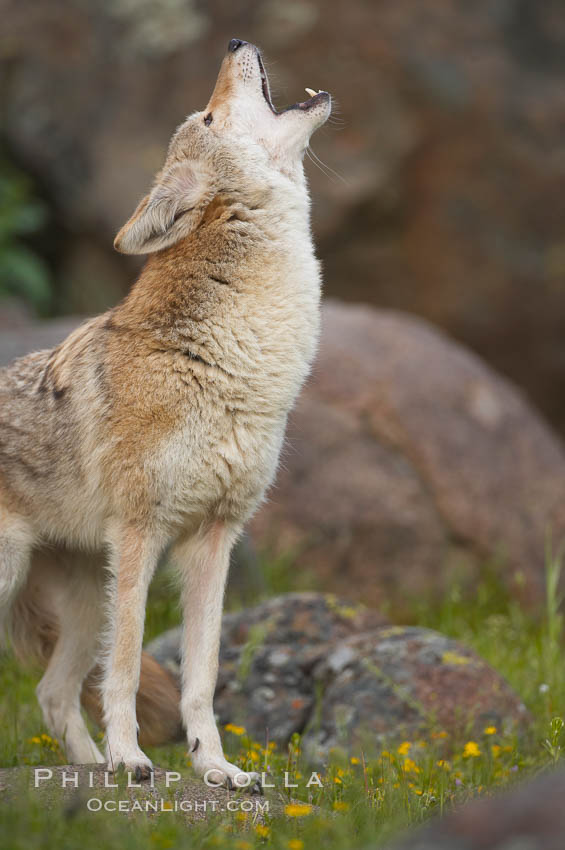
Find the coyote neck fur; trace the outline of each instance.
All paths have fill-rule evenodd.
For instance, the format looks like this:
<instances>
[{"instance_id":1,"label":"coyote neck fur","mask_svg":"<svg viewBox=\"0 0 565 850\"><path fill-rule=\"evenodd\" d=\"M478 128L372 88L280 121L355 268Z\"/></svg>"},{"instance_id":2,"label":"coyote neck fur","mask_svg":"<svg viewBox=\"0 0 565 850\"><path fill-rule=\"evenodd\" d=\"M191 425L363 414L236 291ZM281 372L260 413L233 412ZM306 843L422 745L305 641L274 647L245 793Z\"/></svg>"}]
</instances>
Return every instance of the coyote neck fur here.
<instances>
[{"instance_id":1,"label":"coyote neck fur","mask_svg":"<svg viewBox=\"0 0 565 850\"><path fill-rule=\"evenodd\" d=\"M314 257L309 225L307 201L288 205L287 210L265 206L252 208L228 198L216 198L206 210L200 227L192 234L170 248L150 256L133 290L106 318L105 329L124 340L134 335L138 344L142 341L148 350L182 354L200 375L206 366L221 370L226 378L250 380L249 392L260 388L264 402L270 397L277 412L287 413L309 369L317 341L320 288L318 264Z\"/></svg>"}]
</instances>

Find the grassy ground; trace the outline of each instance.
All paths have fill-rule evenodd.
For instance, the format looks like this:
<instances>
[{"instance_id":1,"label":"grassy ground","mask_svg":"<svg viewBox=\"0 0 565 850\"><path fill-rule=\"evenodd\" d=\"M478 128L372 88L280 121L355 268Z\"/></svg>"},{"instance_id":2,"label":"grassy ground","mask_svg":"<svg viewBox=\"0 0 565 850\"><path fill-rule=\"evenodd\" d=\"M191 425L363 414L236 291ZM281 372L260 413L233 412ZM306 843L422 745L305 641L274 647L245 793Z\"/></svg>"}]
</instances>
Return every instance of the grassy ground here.
<instances>
[{"instance_id":1,"label":"grassy ground","mask_svg":"<svg viewBox=\"0 0 565 850\"><path fill-rule=\"evenodd\" d=\"M285 795L286 812L260 822L242 811L229 816L215 814L188 828L182 815L168 812L153 816L87 812L86 807L39 806L37 796L21 797L17 805L0 806L0 848L86 848L204 848L225 847L243 850L264 846L300 850L321 845L346 849L382 844L399 831L472 796L483 795L558 763L565 740L561 716L565 702L565 670L562 660L563 632L557 592L560 565L548 558L547 607L537 617L508 597L493 575L484 575L472 601L454 587L439 604L413 604L412 623L437 629L470 645L509 680L523 698L534 719L530 733L520 740L504 738L496 728L490 726L472 740L451 741L444 730L431 730L424 740L399 742L369 760L360 752L348 757L335 753L320 773L322 787L304 787L312 768L304 763L298 736L284 752L249 739L241 726L223 729L226 750L243 768L268 769L279 778L286 772L299 787L286 792L277 778L277 794ZM0 766L62 764L66 762L57 744L47 736L33 693L38 677L21 671L10 657L0 658ZM148 639L178 620L178 610L165 575L154 582L147 620ZM183 746L176 745L149 753L162 768L190 770ZM286 575L277 567L269 569L268 593L291 589Z\"/></svg>"}]
</instances>

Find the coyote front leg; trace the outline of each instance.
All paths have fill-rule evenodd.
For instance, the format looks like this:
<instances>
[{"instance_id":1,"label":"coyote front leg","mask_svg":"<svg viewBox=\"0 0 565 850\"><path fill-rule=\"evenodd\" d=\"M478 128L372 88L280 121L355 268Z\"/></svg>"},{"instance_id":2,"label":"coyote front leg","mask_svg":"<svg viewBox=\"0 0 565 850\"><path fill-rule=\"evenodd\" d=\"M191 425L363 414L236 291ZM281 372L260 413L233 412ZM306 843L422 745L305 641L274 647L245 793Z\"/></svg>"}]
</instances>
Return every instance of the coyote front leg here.
<instances>
[{"instance_id":1,"label":"coyote front leg","mask_svg":"<svg viewBox=\"0 0 565 850\"><path fill-rule=\"evenodd\" d=\"M173 559L182 576L183 631L182 652L182 687L181 712L188 738L188 747L194 769L210 783L240 786L255 786L259 774L245 772L225 759L213 711L213 699L217 676L224 588L229 565L230 550L239 530L218 521L173 550Z\"/></svg>"},{"instance_id":2,"label":"coyote front leg","mask_svg":"<svg viewBox=\"0 0 565 850\"><path fill-rule=\"evenodd\" d=\"M137 739L136 696L139 683L141 653L148 586L157 564L160 548L149 534L132 528L122 529L113 542L112 569L113 590L110 603L108 644L102 692L106 728L107 758L109 767L115 771L121 763L138 778L148 778L152 769L152 763L139 747Z\"/></svg>"}]
</instances>

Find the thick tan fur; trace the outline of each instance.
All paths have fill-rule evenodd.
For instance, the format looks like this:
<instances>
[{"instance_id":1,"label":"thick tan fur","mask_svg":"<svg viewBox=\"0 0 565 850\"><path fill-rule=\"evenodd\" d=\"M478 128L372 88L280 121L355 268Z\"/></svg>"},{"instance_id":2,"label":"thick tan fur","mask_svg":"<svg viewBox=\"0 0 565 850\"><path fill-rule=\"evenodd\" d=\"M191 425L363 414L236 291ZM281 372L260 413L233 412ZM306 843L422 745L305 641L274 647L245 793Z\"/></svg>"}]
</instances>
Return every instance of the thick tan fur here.
<instances>
[{"instance_id":1,"label":"thick tan fur","mask_svg":"<svg viewBox=\"0 0 565 850\"><path fill-rule=\"evenodd\" d=\"M254 46L234 40L222 65L213 96L205 111L191 115L173 135L164 166L151 190L116 237L117 250L150 255L131 293L114 309L83 324L54 350L31 354L0 372L0 614L9 617L16 646L22 648L35 629L36 647L49 663L37 691L47 726L64 743L71 761L122 764L139 777L148 776L152 766L138 742L135 701L140 681L145 606L149 584L159 559L166 553L180 575L183 616L181 713L195 770L210 781L245 784L256 779L225 760L213 712L223 595L231 547L274 479L288 414L313 361L319 330L320 275L311 240L308 195L301 161L311 133L329 116L330 98L323 92L279 115L273 110L261 56ZM86 728L79 701L83 681L91 673L86 699L92 711L92 669L99 665L107 755L102 756ZM148 660L143 675L168 687L167 706L175 695ZM172 711L163 726L173 729L177 724ZM161 708L143 703L154 719Z\"/></svg>"}]
</instances>

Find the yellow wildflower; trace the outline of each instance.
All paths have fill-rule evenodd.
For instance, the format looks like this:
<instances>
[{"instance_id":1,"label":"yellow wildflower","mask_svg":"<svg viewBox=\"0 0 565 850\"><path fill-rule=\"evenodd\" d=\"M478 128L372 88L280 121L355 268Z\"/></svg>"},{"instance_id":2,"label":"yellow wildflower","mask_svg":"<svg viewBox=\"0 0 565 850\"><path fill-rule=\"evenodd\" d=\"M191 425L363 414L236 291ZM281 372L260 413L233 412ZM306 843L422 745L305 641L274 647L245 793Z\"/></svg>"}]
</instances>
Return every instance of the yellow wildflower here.
<instances>
[{"instance_id":1,"label":"yellow wildflower","mask_svg":"<svg viewBox=\"0 0 565 850\"><path fill-rule=\"evenodd\" d=\"M246 730L243 726L235 725L231 723L227 723L224 728L226 732L230 732L235 735L240 736L244 735Z\"/></svg>"},{"instance_id":2,"label":"yellow wildflower","mask_svg":"<svg viewBox=\"0 0 565 850\"><path fill-rule=\"evenodd\" d=\"M403 767L406 772L410 772L419 773L420 769L414 760L408 757L404 759Z\"/></svg>"},{"instance_id":3,"label":"yellow wildflower","mask_svg":"<svg viewBox=\"0 0 565 850\"><path fill-rule=\"evenodd\" d=\"M304 846L304 842L300 839L292 839L288 842L288 846L289 850L303 850Z\"/></svg>"},{"instance_id":4,"label":"yellow wildflower","mask_svg":"<svg viewBox=\"0 0 565 850\"><path fill-rule=\"evenodd\" d=\"M267 838L270 834L271 829L267 826L262 824L258 824L255 828L256 835L262 838Z\"/></svg>"},{"instance_id":5,"label":"yellow wildflower","mask_svg":"<svg viewBox=\"0 0 565 850\"><path fill-rule=\"evenodd\" d=\"M309 815L312 811L312 805L302 804L297 803L295 804L289 804L285 806L285 814L289 817L301 817Z\"/></svg>"},{"instance_id":6,"label":"yellow wildflower","mask_svg":"<svg viewBox=\"0 0 565 850\"><path fill-rule=\"evenodd\" d=\"M407 741L403 741L397 750L398 754L403 755L407 755L411 747L411 743Z\"/></svg>"},{"instance_id":7,"label":"yellow wildflower","mask_svg":"<svg viewBox=\"0 0 565 850\"><path fill-rule=\"evenodd\" d=\"M489 725L491 726L487 726L484 730L484 734L487 735L493 735L497 733L497 727L493 725Z\"/></svg>"},{"instance_id":8,"label":"yellow wildflower","mask_svg":"<svg viewBox=\"0 0 565 850\"><path fill-rule=\"evenodd\" d=\"M472 741L468 741L465 745L463 753L463 757L478 757L482 754L476 742Z\"/></svg>"},{"instance_id":9,"label":"yellow wildflower","mask_svg":"<svg viewBox=\"0 0 565 850\"><path fill-rule=\"evenodd\" d=\"M498 758L499 755L502 749L503 748L499 745L495 745L497 744L491 746L491 751L494 758Z\"/></svg>"},{"instance_id":10,"label":"yellow wildflower","mask_svg":"<svg viewBox=\"0 0 565 850\"><path fill-rule=\"evenodd\" d=\"M333 804L333 809L336 811L347 811L349 808L349 804L345 802L336 800Z\"/></svg>"},{"instance_id":11,"label":"yellow wildflower","mask_svg":"<svg viewBox=\"0 0 565 850\"><path fill-rule=\"evenodd\" d=\"M353 756L353 757L350 758L350 763L354 765L359 764L360 762L359 758Z\"/></svg>"}]
</instances>

